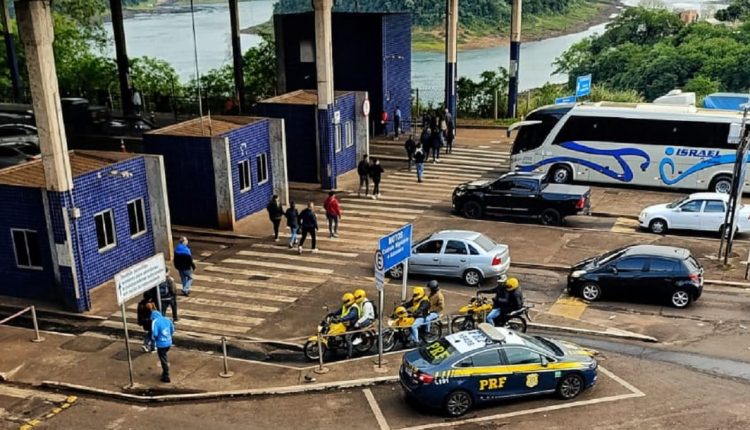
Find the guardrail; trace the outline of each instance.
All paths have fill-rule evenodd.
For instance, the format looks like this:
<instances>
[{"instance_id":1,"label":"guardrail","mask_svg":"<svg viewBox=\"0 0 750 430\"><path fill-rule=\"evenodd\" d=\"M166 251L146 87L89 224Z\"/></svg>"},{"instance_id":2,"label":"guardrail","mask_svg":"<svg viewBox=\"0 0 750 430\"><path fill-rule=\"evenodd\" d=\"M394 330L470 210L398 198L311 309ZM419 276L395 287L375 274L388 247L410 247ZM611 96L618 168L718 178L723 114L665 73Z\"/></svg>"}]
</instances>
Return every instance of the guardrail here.
<instances>
[{"instance_id":1,"label":"guardrail","mask_svg":"<svg viewBox=\"0 0 750 430\"><path fill-rule=\"evenodd\" d=\"M30 312L32 317L33 326L35 333L35 338L31 339L32 342L43 342L45 339L42 337L40 335L37 317L35 307L33 304L8 317L0 321L0 325L2 325L26 313L26 312Z\"/></svg>"}]
</instances>

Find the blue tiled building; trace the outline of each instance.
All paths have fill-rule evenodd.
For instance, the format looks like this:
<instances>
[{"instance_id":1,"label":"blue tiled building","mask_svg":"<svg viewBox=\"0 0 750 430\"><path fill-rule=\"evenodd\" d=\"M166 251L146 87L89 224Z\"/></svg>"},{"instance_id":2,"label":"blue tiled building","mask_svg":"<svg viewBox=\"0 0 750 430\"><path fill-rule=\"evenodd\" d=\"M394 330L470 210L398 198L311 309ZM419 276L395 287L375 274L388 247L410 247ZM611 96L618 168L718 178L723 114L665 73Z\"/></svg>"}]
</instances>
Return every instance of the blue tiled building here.
<instances>
[{"instance_id":1,"label":"blue tiled building","mask_svg":"<svg viewBox=\"0 0 750 430\"><path fill-rule=\"evenodd\" d=\"M144 152L161 155L164 159L167 185L172 220L175 224L232 230L236 222L265 208L273 194L278 194L283 202L287 202L288 194L283 121L278 119L237 116L216 116L193 119L144 134Z\"/></svg>"},{"instance_id":2,"label":"blue tiled building","mask_svg":"<svg viewBox=\"0 0 750 430\"><path fill-rule=\"evenodd\" d=\"M73 179L73 191L57 192L45 190L44 171L40 160L0 171L0 226L0 295L63 303L68 308L81 312L91 308L91 290L113 279L115 274L161 251L169 258L171 245L169 213L167 207L161 157L105 152L71 151L69 156Z\"/></svg>"},{"instance_id":3,"label":"blue tiled building","mask_svg":"<svg viewBox=\"0 0 750 430\"><path fill-rule=\"evenodd\" d=\"M379 121L381 110L386 110L391 120L397 106L402 112L402 130L409 131L411 117L411 13L339 13L333 12L332 19L334 89L344 91L367 91L371 105L371 125L379 132ZM277 58L278 90L280 94L302 89L316 89L316 79L314 21L314 13L306 13L275 15L274 22ZM393 133L393 122L388 123L388 132Z\"/></svg>"},{"instance_id":4,"label":"blue tiled building","mask_svg":"<svg viewBox=\"0 0 750 430\"><path fill-rule=\"evenodd\" d=\"M367 153L368 142L366 118L361 111L361 104L367 95L364 93L336 91L332 109L319 111L317 105L317 92L313 90L299 90L262 101L255 106L256 112L262 116L280 118L284 119L287 139L286 156L289 181L315 183L320 183L324 189L336 189L338 176L356 169L357 161L362 155Z\"/></svg>"}]
</instances>

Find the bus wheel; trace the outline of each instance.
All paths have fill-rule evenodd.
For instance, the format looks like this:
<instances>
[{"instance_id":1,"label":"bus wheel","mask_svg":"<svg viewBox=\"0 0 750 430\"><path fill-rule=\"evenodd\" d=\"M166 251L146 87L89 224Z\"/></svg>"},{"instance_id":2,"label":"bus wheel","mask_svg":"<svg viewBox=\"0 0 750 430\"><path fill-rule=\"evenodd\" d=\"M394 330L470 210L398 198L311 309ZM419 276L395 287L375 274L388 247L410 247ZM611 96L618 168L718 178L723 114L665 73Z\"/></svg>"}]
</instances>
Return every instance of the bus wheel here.
<instances>
[{"instance_id":1,"label":"bus wheel","mask_svg":"<svg viewBox=\"0 0 750 430\"><path fill-rule=\"evenodd\" d=\"M732 179L730 175L718 175L711 181L709 189L710 192L715 192L719 193L728 194L731 192L732 184Z\"/></svg>"},{"instance_id":2,"label":"bus wheel","mask_svg":"<svg viewBox=\"0 0 750 430\"><path fill-rule=\"evenodd\" d=\"M573 176L571 169L565 165L555 165L550 169L548 178L550 182L553 182L559 184L568 184L572 182Z\"/></svg>"}]
</instances>

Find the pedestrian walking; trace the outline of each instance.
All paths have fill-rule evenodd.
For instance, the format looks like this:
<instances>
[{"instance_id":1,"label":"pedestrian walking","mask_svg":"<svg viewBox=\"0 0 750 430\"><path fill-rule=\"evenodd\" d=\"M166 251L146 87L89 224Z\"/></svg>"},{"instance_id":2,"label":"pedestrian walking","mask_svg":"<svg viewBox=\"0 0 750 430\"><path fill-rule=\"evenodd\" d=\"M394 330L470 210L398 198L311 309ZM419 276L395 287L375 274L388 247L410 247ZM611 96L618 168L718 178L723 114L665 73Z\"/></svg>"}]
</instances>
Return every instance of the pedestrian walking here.
<instances>
[{"instance_id":1,"label":"pedestrian walking","mask_svg":"<svg viewBox=\"0 0 750 430\"><path fill-rule=\"evenodd\" d=\"M173 264L178 271L181 279L182 287L182 292L184 296L189 296L190 288L193 280L192 276L195 266L190 248L188 246L188 239L183 236L180 239L178 244L175 249L175 254Z\"/></svg>"},{"instance_id":2,"label":"pedestrian walking","mask_svg":"<svg viewBox=\"0 0 750 430\"><path fill-rule=\"evenodd\" d=\"M382 175L384 170L380 164L379 160L373 157L373 162L370 168L370 175L373 181L374 186L373 189L373 193L372 198L376 199L380 197L380 184Z\"/></svg>"},{"instance_id":3,"label":"pedestrian walking","mask_svg":"<svg viewBox=\"0 0 750 430\"><path fill-rule=\"evenodd\" d=\"M370 163L368 155L363 155L362 159L359 163L357 167L357 171L359 176L359 180L358 197L361 197L361 189L364 185L365 189L365 196L368 197L369 193L369 181Z\"/></svg>"},{"instance_id":4,"label":"pedestrian walking","mask_svg":"<svg viewBox=\"0 0 750 430\"><path fill-rule=\"evenodd\" d=\"M410 135L406 141L404 147L407 154L407 160L408 170L411 171L411 167L414 154L416 150L416 143L413 138L413 135Z\"/></svg>"},{"instance_id":5,"label":"pedestrian walking","mask_svg":"<svg viewBox=\"0 0 750 430\"><path fill-rule=\"evenodd\" d=\"M399 106L396 106L394 113L394 127L395 139L398 139L400 135L401 125L401 112Z\"/></svg>"},{"instance_id":6,"label":"pedestrian walking","mask_svg":"<svg viewBox=\"0 0 750 430\"><path fill-rule=\"evenodd\" d=\"M381 125L381 133L383 136L387 136L388 134L387 121L388 123L388 113L384 108L381 113L380 123Z\"/></svg>"},{"instance_id":7,"label":"pedestrian walking","mask_svg":"<svg viewBox=\"0 0 750 430\"><path fill-rule=\"evenodd\" d=\"M314 211L314 202L309 202L307 208L300 213L300 220L302 235L298 248L298 253L302 254L304 243L309 233L311 240L311 249L313 253L318 253L317 244L317 239L316 235L318 228L317 217Z\"/></svg>"},{"instance_id":8,"label":"pedestrian walking","mask_svg":"<svg viewBox=\"0 0 750 430\"><path fill-rule=\"evenodd\" d=\"M446 142L447 144L446 149L446 153L452 153L452 148L456 133L456 130L453 116L447 108L445 111L445 118L447 125L447 129Z\"/></svg>"},{"instance_id":9,"label":"pedestrian walking","mask_svg":"<svg viewBox=\"0 0 750 430\"><path fill-rule=\"evenodd\" d=\"M152 311L156 309L156 307L151 297L149 292L145 292L142 299L138 304L137 309L137 316L138 324L144 329L144 336L142 348L144 352L154 352L155 350L154 342L152 336L152 326L151 315Z\"/></svg>"},{"instance_id":10,"label":"pedestrian walking","mask_svg":"<svg viewBox=\"0 0 750 430\"><path fill-rule=\"evenodd\" d=\"M416 168L417 178L418 182L423 182L424 163L426 159L426 155L422 147L422 143L418 144L414 155L414 159Z\"/></svg>"},{"instance_id":11,"label":"pedestrian walking","mask_svg":"<svg viewBox=\"0 0 750 430\"><path fill-rule=\"evenodd\" d=\"M329 237L332 238L338 238L338 228L342 213L339 201L337 199L334 191L330 191L327 198L324 203L324 208L326 212L326 217L328 221Z\"/></svg>"},{"instance_id":12,"label":"pedestrian walking","mask_svg":"<svg viewBox=\"0 0 750 430\"><path fill-rule=\"evenodd\" d=\"M175 280L169 274L169 270L167 267L166 272L166 279L158 287L154 288L152 294L156 294L158 289L159 298L157 302L160 306L159 310L166 318L166 312L167 308L171 308L173 321L178 321L176 291Z\"/></svg>"},{"instance_id":13,"label":"pedestrian walking","mask_svg":"<svg viewBox=\"0 0 750 430\"><path fill-rule=\"evenodd\" d=\"M279 241L279 228L284 212L282 205L279 199L278 195L273 195L271 199L266 208L268 213L269 218L273 224L274 232L274 241L277 242Z\"/></svg>"},{"instance_id":14,"label":"pedestrian walking","mask_svg":"<svg viewBox=\"0 0 750 430\"><path fill-rule=\"evenodd\" d=\"M175 331L173 322L166 318L157 310L151 311L152 329L152 338L155 343L162 370L161 382L167 383L171 382L170 377L170 371L168 359L168 352L172 345L172 337Z\"/></svg>"},{"instance_id":15,"label":"pedestrian walking","mask_svg":"<svg viewBox=\"0 0 750 430\"><path fill-rule=\"evenodd\" d=\"M440 149L442 145L442 140L441 131L437 128L433 128L430 137L430 145L432 156L432 163L439 163Z\"/></svg>"},{"instance_id":16,"label":"pedestrian walking","mask_svg":"<svg viewBox=\"0 0 750 430\"><path fill-rule=\"evenodd\" d=\"M287 226L290 230L290 235L289 248L295 247L297 239L297 234L300 228L299 221L299 213L297 209L294 201L291 201L289 208L285 211L285 216L287 220Z\"/></svg>"},{"instance_id":17,"label":"pedestrian walking","mask_svg":"<svg viewBox=\"0 0 750 430\"><path fill-rule=\"evenodd\" d=\"M140 116L142 112L142 98L140 93L137 89L133 88L132 101L133 109L134 113L138 116Z\"/></svg>"}]
</instances>

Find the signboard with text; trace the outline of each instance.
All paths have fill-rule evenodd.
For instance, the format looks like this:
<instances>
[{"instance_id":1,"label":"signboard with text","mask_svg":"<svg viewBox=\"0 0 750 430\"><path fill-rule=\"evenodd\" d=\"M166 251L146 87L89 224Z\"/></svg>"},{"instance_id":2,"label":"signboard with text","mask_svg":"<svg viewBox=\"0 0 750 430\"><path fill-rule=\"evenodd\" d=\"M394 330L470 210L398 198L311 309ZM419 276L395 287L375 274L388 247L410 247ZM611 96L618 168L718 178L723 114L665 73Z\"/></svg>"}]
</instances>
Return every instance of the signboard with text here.
<instances>
[{"instance_id":1,"label":"signboard with text","mask_svg":"<svg viewBox=\"0 0 750 430\"><path fill-rule=\"evenodd\" d=\"M399 264L411 256L412 228L412 224L407 224L398 230L388 235L381 238L379 242L379 252L382 253L383 263L383 270L386 271Z\"/></svg>"},{"instance_id":2,"label":"signboard with text","mask_svg":"<svg viewBox=\"0 0 750 430\"><path fill-rule=\"evenodd\" d=\"M131 299L157 286L166 280L166 267L163 253L158 254L131 267L115 275L115 282L118 304L121 305Z\"/></svg>"},{"instance_id":3,"label":"signboard with text","mask_svg":"<svg viewBox=\"0 0 750 430\"><path fill-rule=\"evenodd\" d=\"M576 88L575 97L583 97L589 95L591 91L592 81L592 74L577 77L576 84Z\"/></svg>"},{"instance_id":4,"label":"signboard with text","mask_svg":"<svg viewBox=\"0 0 750 430\"><path fill-rule=\"evenodd\" d=\"M576 96L565 96L567 97L562 97L556 98L554 103L557 105L558 104L568 104L575 103L577 99L576 100Z\"/></svg>"}]
</instances>

